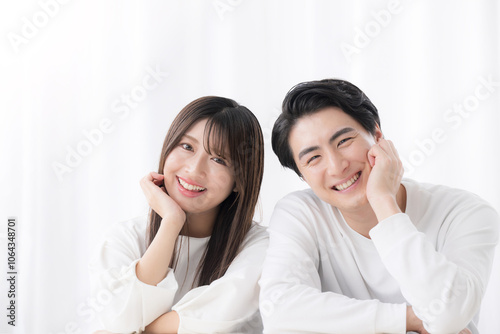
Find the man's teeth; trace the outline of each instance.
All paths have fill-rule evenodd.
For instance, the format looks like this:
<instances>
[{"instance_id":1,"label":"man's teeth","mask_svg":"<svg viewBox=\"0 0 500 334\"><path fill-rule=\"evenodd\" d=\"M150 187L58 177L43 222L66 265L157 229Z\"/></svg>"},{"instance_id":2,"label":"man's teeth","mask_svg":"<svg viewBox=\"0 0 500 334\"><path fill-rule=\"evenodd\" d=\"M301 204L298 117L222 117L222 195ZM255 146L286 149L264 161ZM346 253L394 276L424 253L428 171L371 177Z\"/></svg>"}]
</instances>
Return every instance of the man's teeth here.
<instances>
[{"instance_id":1,"label":"man's teeth","mask_svg":"<svg viewBox=\"0 0 500 334\"><path fill-rule=\"evenodd\" d=\"M190 184L186 182L179 178L178 178L180 185L184 188L191 191L202 191L206 189L206 188L201 187L193 185Z\"/></svg>"},{"instance_id":2,"label":"man's teeth","mask_svg":"<svg viewBox=\"0 0 500 334\"><path fill-rule=\"evenodd\" d=\"M356 173L351 179L344 183L340 185L335 186L336 189L342 191L340 190L344 190L351 186L359 177L360 175L360 173Z\"/></svg>"}]
</instances>

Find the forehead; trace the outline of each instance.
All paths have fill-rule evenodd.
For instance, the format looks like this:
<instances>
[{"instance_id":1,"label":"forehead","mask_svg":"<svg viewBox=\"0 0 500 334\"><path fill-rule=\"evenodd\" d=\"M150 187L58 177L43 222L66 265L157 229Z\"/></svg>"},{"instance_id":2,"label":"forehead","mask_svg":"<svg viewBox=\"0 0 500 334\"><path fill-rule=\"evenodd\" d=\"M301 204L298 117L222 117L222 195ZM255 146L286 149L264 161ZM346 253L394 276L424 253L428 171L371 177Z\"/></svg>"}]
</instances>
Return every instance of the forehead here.
<instances>
[{"instance_id":1,"label":"forehead","mask_svg":"<svg viewBox=\"0 0 500 334\"><path fill-rule=\"evenodd\" d=\"M216 124L211 123L208 119L202 119L193 124L186 132L187 133L183 134L189 136L195 139L200 143L202 143L208 153L213 153L227 157L229 156L229 144L226 138L227 134L221 127Z\"/></svg>"},{"instance_id":2,"label":"forehead","mask_svg":"<svg viewBox=\"0 0 500 334\"><path fill-rule=\"evenodd\" d=\"M200 139L203 138L207 121L207 119L202 119L193 124L193 125L186 130L185 134L189 135L196 138L196 139Z\"/></svg>"},{"instance_id":3,"label":"forehead","mask_svg":"<svg viewBox=\"0 0 500 334\"><path fill-rule=\"evenodd\" d=\"M289 141L290 145L292 145L292 141L296 141L301 142L307 139L312 139L324 136L325 135L331 136L333 132L346 127L351 127L355 129L362 129L362 126L353 118L339 108L335 107L329 107L302 117L296 121L290 132Z\"/></svg>"}]
</instances>

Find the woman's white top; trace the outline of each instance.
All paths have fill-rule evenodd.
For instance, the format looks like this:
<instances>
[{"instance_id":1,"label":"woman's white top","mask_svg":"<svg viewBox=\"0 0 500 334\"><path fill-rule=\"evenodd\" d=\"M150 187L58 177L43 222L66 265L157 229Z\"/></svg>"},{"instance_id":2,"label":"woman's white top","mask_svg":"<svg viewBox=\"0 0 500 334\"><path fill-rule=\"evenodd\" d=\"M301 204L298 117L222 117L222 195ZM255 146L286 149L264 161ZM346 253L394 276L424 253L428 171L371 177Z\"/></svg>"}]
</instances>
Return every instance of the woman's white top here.
<instances>
[{"instance_id":1,"label":"woman's white top","mask_svg":"<svg viewBox=\"0 0 500 334\"><path fill-rule=\"evenodd\" d=\"M423 184L404 179L403 184L407 192L406 212L394 215L382 221L370 231L370 240L349 227L337 209L319 199L311 190L299 191L288 195L277 204L268 228L270 243L260 283L261 289L260 310L264 323L264 333L406 333L406 306L410 304L430 334L457 333L467 326L474 334L477 330L474 324L489 277L495 248L499 237L499 216L491 206L471 193L442 186Z\"/></svg>"},{"instance_id":2,"label":"woman's white top","mask_svg":"<svg viewBox=\"0 0 500 334\"><path fill-rule=\"evenodd\" d=\"M178 313L180 320L178 333L262 333L262 325L258 307L259 288L257 283L261 273L263 261L268 244L268 236L265 227L254 224L245 239L240 252L231 264L224 276L208 285L192 288L196 270L210 238L197 238L181 236L177 247L179 259L175 272L170 270L166 277L155 286L144 283L136 277L136 264L146 251L146 239L147 217L140 217L123 223L117 224L109 231L96 256L90 264L92 294L104 302L104 308L99 314L100 321L107 330L118 333L140 333L150 323L163 314L173 310Z\"/></svg>"}]
</instances>

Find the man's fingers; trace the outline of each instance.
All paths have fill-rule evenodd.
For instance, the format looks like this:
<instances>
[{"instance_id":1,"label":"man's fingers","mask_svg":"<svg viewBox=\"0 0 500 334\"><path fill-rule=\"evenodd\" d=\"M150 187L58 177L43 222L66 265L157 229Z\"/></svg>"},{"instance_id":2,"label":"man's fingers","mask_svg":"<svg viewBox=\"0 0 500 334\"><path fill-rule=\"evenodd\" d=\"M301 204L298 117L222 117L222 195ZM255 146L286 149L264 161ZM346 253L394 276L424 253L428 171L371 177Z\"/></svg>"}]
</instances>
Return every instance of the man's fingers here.
<instances>
[{"instance_id":1,"label":"man's fingers","mask_svg":"<svg viewBox=\"0 0 500 334\"><path fill-rule=\"evenodd\" d=\"M401 161L397 150L394 145L394 144L391 140L381 139L378 144L385 153L390 161L393 163L397 163L397 168L400 173L403 174L404 170L403 165Z\"/></svg>"},{"instance_id":2,"label":"man's fingers","mask_svg":"<svg viewBox=\"0 0 500 334\"><path fill-rule=\"evenodd\" d=\"M374 144L370 149L368 153L368 156L369 162L372 168L374 166L378 157L384 157L390 158L390 157L386 151L382 146L378 144Z\"/></svg>"},{"instance_id":3,"label":"man's fingers","mask_svg":"<svg viewBox=\"0 0 500 334\"><path fill-rule=\"evenodd\" d=\"M399 157L398 153L392 141L391 140L381 139L380 139L378 143L381 148L390 156L394 156Z\"/></svg>"}]
</instances>

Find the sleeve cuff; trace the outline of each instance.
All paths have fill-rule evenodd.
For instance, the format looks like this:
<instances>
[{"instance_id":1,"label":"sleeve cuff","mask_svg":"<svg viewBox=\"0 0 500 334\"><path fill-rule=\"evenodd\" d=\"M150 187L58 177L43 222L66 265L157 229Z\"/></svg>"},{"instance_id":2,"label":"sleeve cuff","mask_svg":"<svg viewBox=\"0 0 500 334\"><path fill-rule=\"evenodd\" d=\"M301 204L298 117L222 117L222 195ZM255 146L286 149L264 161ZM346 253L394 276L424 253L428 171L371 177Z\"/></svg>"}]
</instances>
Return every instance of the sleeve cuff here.
<instances>
[{"instance_id":1,"label":"sleeve cuff","mask_svg":"<svg viewBox=\"0 0 500 334\"><path fill-rule=\"evenodd\" d=\"M369 234L377 249L381 257L383 258L390 252L394 245L396 243L414 233L418 231L411 221L408 215L402 213L398 213L383 220L370 230Z\"/></svg>"},{"instance_id":2,"label":"sleeve cuff","mask_svg":"<svg viewBox=\"0 0 500 334\"><path fill-rule=\"evenodd\" d=\"M127 271L131 271L128 273L133 276L139 284L149 287L157 287L161 288L177 290L178 288L178 284L175 278L174 272L170 267L167 275L163 280L156 284L156 286L147 284L143 282L137 277L136 266L140 259L136 259L138 260L133 261L129 267L128 266Z\"/></svg>"},{"instance_id":3,"label":"sleeve cuff","mask_svg":"<svg viewBox=\"0 0 500 334\"><path fill-rule=\"evenodd\" d=\"M375 333L406 333L406 304L392 304L380 303L377 312L375 323Z\"/></svg>"}]
</instances>

